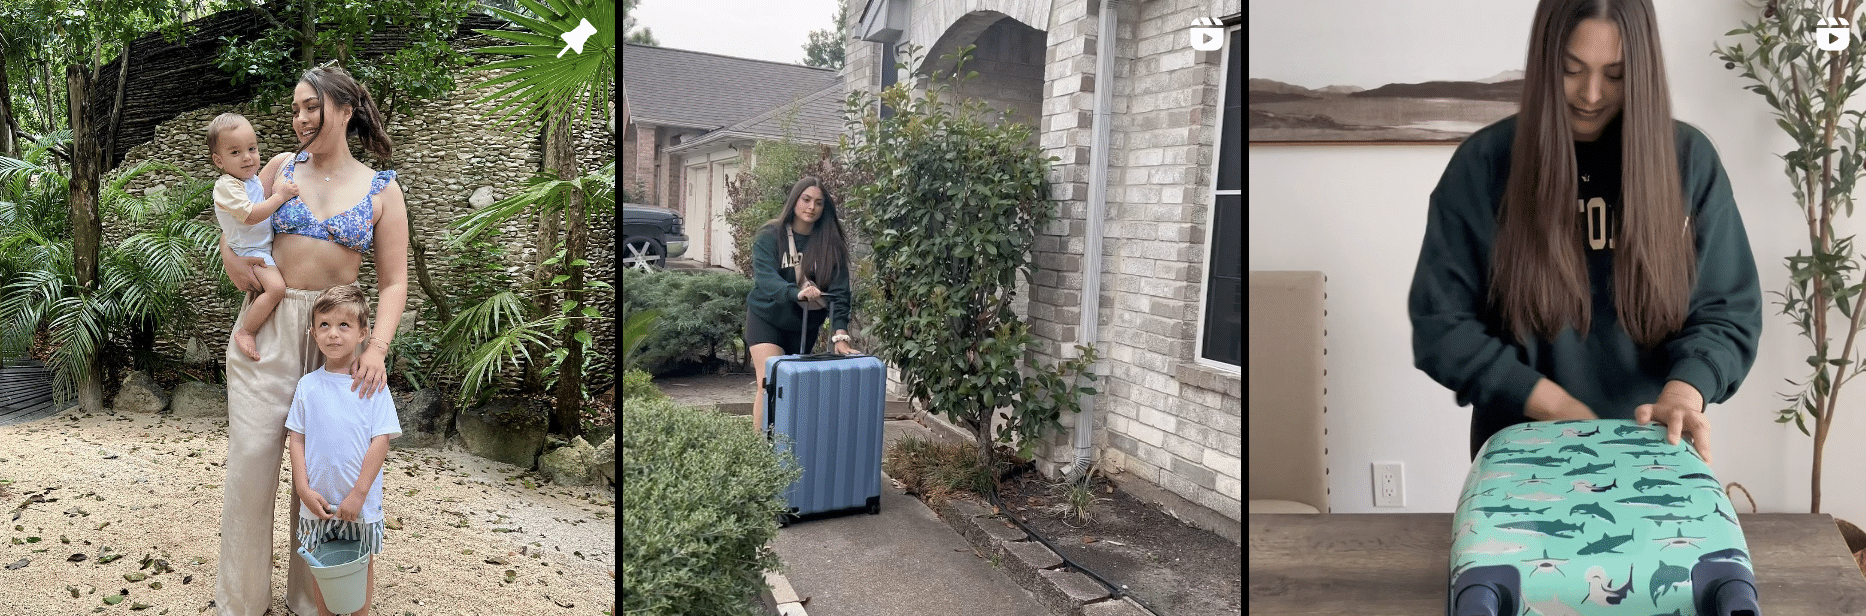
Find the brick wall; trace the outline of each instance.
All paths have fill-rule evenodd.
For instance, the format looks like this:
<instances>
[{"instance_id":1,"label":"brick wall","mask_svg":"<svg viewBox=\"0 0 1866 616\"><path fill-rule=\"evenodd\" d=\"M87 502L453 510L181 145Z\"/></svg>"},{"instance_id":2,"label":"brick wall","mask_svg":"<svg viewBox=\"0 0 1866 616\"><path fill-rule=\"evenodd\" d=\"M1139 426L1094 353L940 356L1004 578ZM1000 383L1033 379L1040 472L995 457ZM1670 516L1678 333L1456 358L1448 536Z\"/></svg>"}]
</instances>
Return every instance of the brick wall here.
<instances>
[{"instance_id":1,"label":"brick wall","mask_svg":"<svg viewBox=\"0 0 1866 616\"><path fill-rule=\"evenodd\" d=\"M654 172L654 162L656 154L655 139L660 129L657 125L637 123L631 125L630 135L625 135L623 170L621 177L622 186L632 191L645 190L644 199L652 201L657 184ZM637 182L642 183L638 188Z\"/></svg>"},{"instance_id":2,"label":"brick wall","mask_svg":"<svg viewBox=\"0 0 1866 616\"><path fill-rule=\"evenodd\" d=\"M1191 51L1187 31L1197 18L1232 12L1222 0L1126 2L1119 10L1117 53L1099 312L1099 379L1096 383L1094 455L1103 469L1124 471L1235 520L1241 520L1241 380L1238 375L1198 365L1193 361L1203 286L1219 74L1218 54ZM1074 356L1081 314L1095 88L1109 82L1095 75L1100 2L1073 0L1052 5L1050 29L1026 37L1043 45L1036 110L1039 145L1053 161L1050 182L1059 217L1035 242L1036 271L1027 289L1019 277L1019 310L1039 339L1035 360L1045 363ZM981 74L961 92L1019 110L1019 119L1028 121L1030 70L1016 61L1019 41L1004 37L1022 26L1000 22L982 32L978 60L966 67ZM842 77L849 88L879 89L879 44L853 41ZM1063 416L1065 430L1039 447L1039 467L1050 476L1071 461L1074 415ZM892 370L890 394L902 393Z\"/></svg>"},{"instance_id":3,"label":"brick wall","mask_svg":"<svg viewBox=\"0 0 1866 616\"><path fill-rule=\"evenodd\" d=\"M1241 387L1239 377L1193 363L1204 275L1211 165L1215 148L1216 89L1221 69L1216 54L1199 55L1190 48L1187 29L1195 19L1221 13L1220 1L1148 2L1121 6L1117 30L1113 118L1104 237L1099 342L1101 356L1096 404L1096 457L1106 469L1124 471L1234 519L1241 519ZM1075 344L1082 284L1082 240L1085 235L1094 91L1108 82L1095 74L1100 4L1084 1L1059 3L1053 11L1045 76L1050 88L1043 105L1045 128L1040 143L1054 157L1053 185L1063 216L1040 243L1031 317L1038 334L1050 339L1058 352ZM1070 432L1051 438L1042 452L1048 468L1068 463L1072 449Z\"/></svg>"}]
</instances>

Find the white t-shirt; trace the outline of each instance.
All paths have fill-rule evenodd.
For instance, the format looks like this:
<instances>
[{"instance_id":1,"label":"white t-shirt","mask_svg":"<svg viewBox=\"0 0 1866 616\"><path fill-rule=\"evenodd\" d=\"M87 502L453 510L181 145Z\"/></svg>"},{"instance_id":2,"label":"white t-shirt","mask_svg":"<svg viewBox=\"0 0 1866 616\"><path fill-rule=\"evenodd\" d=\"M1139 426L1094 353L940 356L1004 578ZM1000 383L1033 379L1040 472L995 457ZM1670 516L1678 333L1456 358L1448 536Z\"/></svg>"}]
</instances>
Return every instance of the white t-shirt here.
<instances>
[{"instance_id":1,"label":"white t-shirt","mask_svg":"<svg viewBox=\"0 0 1866 616\"><path fill-rule=\"evenodd\" d=\"M239 251L269 251L272 239L272 227L269 219L250 225L243 222L255 205L265 200L263 186L257 176L242 181L230 175L222 174L214 185L213 195L218 223L225 234L230 247L238 254L245 254Z\"/></svg>"},{"instance_id":2,"label":"white t-shirt","mask_svg":"<svg viewBox=\"0 0 1866 616\"><path fill-rule=\"evenodd\" d=\"M356 392L351 391L352 376L329 372L322 367L300 378L286 421L288 430L305 434L305 470L309 487L319 493L333 506L339 505L358 479L370 440L379 435L400 436L401 430L391 394L385 389L366 399L359 399ZM362 523L373 523L382 520L382 474L378 472L360 515ZM300 518L316 519L308 507L300 503Z\"/></svg>"}]
</instances>

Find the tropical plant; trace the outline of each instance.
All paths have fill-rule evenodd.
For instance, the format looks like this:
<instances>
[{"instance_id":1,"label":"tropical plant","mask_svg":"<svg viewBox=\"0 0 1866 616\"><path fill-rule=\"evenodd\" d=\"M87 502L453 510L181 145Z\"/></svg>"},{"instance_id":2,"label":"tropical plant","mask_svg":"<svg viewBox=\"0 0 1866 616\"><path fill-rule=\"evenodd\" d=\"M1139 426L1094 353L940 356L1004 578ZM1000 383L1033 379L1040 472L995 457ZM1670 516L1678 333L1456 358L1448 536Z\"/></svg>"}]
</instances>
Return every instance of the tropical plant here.
<instances>
[{"instance_id":1,"label":"tropical plant","mask_svg":"<svg viewBox=\"0 0 1866 616\"><path fill-rule=\"evenodd\" d=\"M487 114L509 132L543 123L547 173L530 181L526 190L486 207L457 222L462 242L529 211L538 215L543 246L552 246L522 302L517 291L493 296L486 305L465 309L447 329L455 333L450 356L467 360L466 395L490 382L490 376L503 361L556 373L552 428L567 436L579 435L582 403L591 397L583 384L584 349L593 342L584 323L602 317L586 302L584 275L588 237L587 218L591 213L614 211L614 160L593 174L579 175L571 134L576 126L596 127L598 116L608 112L614 87L614 1L575 2L551 0L549 6L530 0L519 0L531 14L527 15L488 7L488 11L517 25L519 30L481 30L477 32L519 44L475 49L475 53L504 55L513 57L475 67L476 71L518 70L489 80L483 86L504 86L475 103L497 102ZM558 219L564 221L564 241L555 239ZM602 281L591 281L589 287L608 288Z\"/></svg>"},{"instance_id":2,"label":"tropical plant","mask_svg":"<svg viewBox=\"0 0 1866 616\"><path fill-rule=\"evenodd\" d=\"M90 294L102 292L106 281L100 277L103 238L98 199L99 182L105 171L123 115L129 61L118 62L117 87L106 108L90 109L91 86L99 81L107 59L122 53L133 39L158 29L167 41L179 42L187 25L181 19L190 6L185 0L122 0L117 2L77 5L58 3L36 3L28 5L51 27L40 44L48 49L46 61L64 69L66 90L66 120L73 136L66 156L71 164L68 185L71 228L71 271L75 282L74 301L84 304L93 303ZM98 364L87 364L77 379L79 404L87 411L102 410L102 371Z\"/></svg>"},{"instance_id":3,"label":"tropical plant","mask_svg":"<svg viewBox=\"0 0 1866 616\"><path fill-rule=\"evenodd\" d=\"M1860 346L1856 344L1866 312L1859 301L1866 282L1859 282L1853 237L1836 235L1836 217L1853 215L1855 188L1866 161L1859 147L1866 144L1866 113L1846 108L1861 85L1866 50L1849 38L1843 50L1829 52L1808 44L1808 37L1824 19L1840 19L1842 24L1860 23L1860 1L1783 0L1769 2L1757 22L1728 32L1726 36L1743 36L1756 47L1714 45L1714 55L1757 84L1744 87L1762 96L1778 117L1777 124L1794 140L1795 148L1780 156L1795 199L1807 227L1808 255L1799 251L1786 259L1791 281L1781 295L1782 313L1792 318L1813 347L1807 361L1812 373L1805 382L1794 383L1800 390L1783 396L1790 405L1778 411L1777 423L1795 422L1804 434L1810 433L1804 416L1814 417L1810 512L1819 513L1822 495L1822 459L1843 386L1861 372ZM1837 311L1840 321L1829 320Z\"/></svg>"},{"instance_id":4,"label":"tropical plant","mask_svg":"<svg viewBox=\"0 0 1866 616\"><path fill-rule=\"evenodd\" d=\"M860 311L873 319L867 335L872 352L899 368L910 396L972 431L983 459L996 457L991 441L1019 442L1020 455L1028 456L1043 436L1061 430L1059 413L1079 411L1077 393L1093 395L1093 388L1075 386L1077 376L1093 380L1094 349L1076 345L1079 356L1047 366L1027 359L1038 342L1014 310L1017 276L1029 279L1036 265L1030 251L1039 233L1055 218L1055 204L1048 198L1047 161L1033 142L1031 126L1010 122L993 125L983 119L990 110L977 99L954 105L943 100L957 79L944 79L917 97L902 83L884 90L879 100L896 111L887 119L877 116L865 91L853 92L848 99L849 123L856 138L843 143L847 167L868 169L873 178L848 190L846 212L872 250L872 258L860 261ZM962 74L972 46L957 51L953 75ZM993 434L993 423L1002 408L1007 415Z\"/></svg>"},{"instance_id":5,"label":"tropical plant","mask_svg":"<svg viewBox=\"0 0 1866 616\"><path fill-rule=\"evenodd\" d=\"M573 340L583 346L592 342L582 323L603 318L595 307L566 300L555 313L538 315L531 297L551 292L550 286L563 283L569 274L559 274L547 284L529 284L524 288L499 292L461 311L441 329L440 362L460 366L464 374L460 399L478 399L491 392L487 389L507 366L520 367L521 362L556 357L559 364L570 355L564 347L541 352L556 342L552 337L576 326ZM533 178L528 189L484 208L453 223L460 231L447 245L459 247L486 233L497 231L497 224L515 217L528 208L562 211L568 201L566 193L580 189L587 197L587 204L598 213L613 212L613 164L576 180L556 180L542 175ZM561 262L564 252L561 242L555 255L546 262ZM592 280L591 288L611 288L605 281ZM579 260L578 268L587 266L587 262ZM579 398L587 398L587 392L580 392Z\"/></svg>"},{"instance_id":6,"label":"tropical plant","mask_svg":"<svg viewBox=\"0 0 1866 616\"><path fill-rule=\"evenodd\" d=\"M42 329L50 334L56 397L61 403L76 394L86 371L102 365L102 350L126 333L135 359L146 366L152 359L156 328L185 322L188 308L180 293L182 284L198 272L215 243L218 229L198 219L210 205L211 182L198 181L148 197L136 197L122 187L139 175L161 168L180 174L173 166L151 161L117 172L103 187L104 212L142 230L100 250L96 289L89 290L79 282L72 238L49 236L30 231L6 238L2 250L13 257L16 268L0 288L0 349L11 355L31 345L33 335ZM0 158L0 182L6 182L9 173L28 174L29 162ZM64 179L41 167L34 181L56 186Z\"/></svg>"},{"instance_id":7,"label":"tropical plant","mask_svg":"<svg viewBox=\"0 0 1866 616\"><path fill-rule=\"evenodd\" d=\"M215 64L237 84L253 84L260 105L269 105L287 99L303 71L325 58L334 59L368 88L387 114L408 113L414 101L438 98L454 89L453 70L466 64L467 57L454 50L449 41L475 2L468 0L376 0L368 3L327 0L294 0L284 3L245 3L250 10L272 26L251 38L221 37L222 48ZM375 36L388 31L409 43L392 53L378 57L360 57L354 51Z\"/></svg>"},{"instance_id":8,"label":"tropical plant","mask_svg":"<svg viewBox=\"0 0 1866 616\"><path fill-rule=\"evenodd\" d=\"M27 148L18 159L0 157L0 283L11 280L17 272L36 267L35 261L27 257L24 247L45 240L71 237L65 175L51 165L53 146L69 144L70 131L60 131L49 135L37 135L27 142Z\"/></svg>"},{"instance_id":9,"label":"tropical plant","mask_svg":"<svg viewBox=\"0 0 1866 616\"><path fill-rule=\"evenodd\" d=\"M476 304L513 286L513 277L505 271L504 250L500 245L481 238L458 243L449 262L455 269L448 285L421 285L430 300L423 303L408 335L398 335L392 343L387 361L392 370L414 389L431 387L444 390L460 387L459 366L444 360L438 333L454 316L448 307ZM438 239L443 245L452 242L451 234L443 232Z\"/></svg>"},{"instance_id":10,"label":"tropical plant","mask_svg":"<svg viewBox=\"0 0 1866 616\"><path fill-rule=\"evenodd\" d=\"M646 341L648 336L661 316L661 310L649 309L627 316L622 335L621 350L623 366L626 369L634 368L636 350Z\"/></svg>"}]
</instances>

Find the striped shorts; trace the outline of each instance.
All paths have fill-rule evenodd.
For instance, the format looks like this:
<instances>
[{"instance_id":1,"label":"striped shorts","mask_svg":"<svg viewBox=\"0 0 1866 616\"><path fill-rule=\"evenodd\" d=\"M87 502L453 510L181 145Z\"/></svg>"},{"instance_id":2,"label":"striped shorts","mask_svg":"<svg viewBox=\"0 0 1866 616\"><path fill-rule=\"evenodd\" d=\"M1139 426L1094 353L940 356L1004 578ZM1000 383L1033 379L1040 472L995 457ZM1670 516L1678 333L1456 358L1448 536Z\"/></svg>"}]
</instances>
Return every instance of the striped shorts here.
<instances>
[{"instance_id":1,"label":"striped shorts","mask_svg":"<svg viewBox=\"0 0 1866 616\"><path fill-rule=\"evenodd\" d=\"M384 535L384 525L381 520L373 523L351 522L338 519L322 520L315 518L300 517L296 535L306 551L314 551L326 541L335 539L360 540L365 554L380 554Z\"/></svg>"}]
</instances>

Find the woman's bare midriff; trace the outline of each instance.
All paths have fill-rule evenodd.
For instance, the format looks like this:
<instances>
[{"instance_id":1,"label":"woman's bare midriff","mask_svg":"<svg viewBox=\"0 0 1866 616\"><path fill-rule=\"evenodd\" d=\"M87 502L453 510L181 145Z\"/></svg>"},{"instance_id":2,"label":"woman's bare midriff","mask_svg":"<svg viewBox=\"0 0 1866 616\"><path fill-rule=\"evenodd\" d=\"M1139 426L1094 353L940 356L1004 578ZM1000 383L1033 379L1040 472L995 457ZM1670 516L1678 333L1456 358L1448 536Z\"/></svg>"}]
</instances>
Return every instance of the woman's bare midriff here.
<instances>
[{"instance_id":1,"label":"woman's bare midriff","mask_svg":"<svg viewBox=\"0 0 1866 616\"><path fill-rule=\"evenodd\" d=\"M273 257L288 288L317 291L356 282L363 258L361 253L333 242L294 234L278 233L273 237Z\"/></svg>"}]
</instances>

